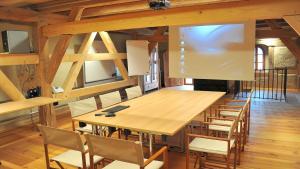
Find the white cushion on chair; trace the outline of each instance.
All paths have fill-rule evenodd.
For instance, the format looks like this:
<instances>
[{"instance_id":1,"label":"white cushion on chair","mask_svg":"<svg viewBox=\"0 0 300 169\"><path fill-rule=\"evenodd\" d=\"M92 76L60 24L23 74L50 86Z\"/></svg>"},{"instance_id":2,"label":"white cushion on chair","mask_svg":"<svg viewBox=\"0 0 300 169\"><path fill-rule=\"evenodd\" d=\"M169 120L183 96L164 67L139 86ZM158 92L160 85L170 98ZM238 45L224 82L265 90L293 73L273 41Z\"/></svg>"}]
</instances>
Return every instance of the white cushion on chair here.
<instances>
[{"instance_id":1,"label":"white cushion on chair","mask_svg":"<svg viewBox=\"0 0 300 169\"><path fill-rule=\"evenodd\" d=\"M212 120L212 124L209 125L209 130L221 131L228 132L230 131L230 126L220 126L223 125L232 125L233 123L233 121L225 120ZM240 132L240 123L239 121L238 128L238 132ZM222 125L217 125L220 124Z\"/></svg>"},{"instance_id":2,"label":"white cushion on chair","mask_svg":"<svg viewBox=\"0 0 300 169\"><path fill-rule=\"evenodd\" d=\"M90 133L92 133L92 125L90 124L86 124L86 126L82 127L80 127L76 128L76 131Z\"/></svg>"},{"instance_id":3,"label":"white cushion on chair","mask_svg":"<svg viewBox=\"0 0 300 169\"><path fill-rule=\"evenodd\" d=\"M220 111L220 115L222 116L226 116L237 117L239 116L239 112L231 111Z\"/></svg>"},{"instance_id":4,"label":"white cushion on chair","mask_svg":"<svg viewBox=\"0 0 300 169\"><path fill-rule=\"evenodd\" d=\"M225 155L227 155L227 146L228 142L227 141L217 140L202 138L195 138L189 145L189 149L195 151L210 153ZM230 149L234 144L234 140L231 140L230 143Z\"/></svg>"},{"instance_id":5,"label":"white cushion on chair","mask_svg":"<svg viewBox=\"0 0 300 169\"><path fill-rule=\"evenodd\" d=\"M129 163L120 161L115 160L117 161L114 161L103 168L104 169L140 169L140 167L136 164ZM163 166L163 162L154 160L155 161L153 161L144 168L146 169L159 169Z\"/></svg>"},{"instance_id":6,"label":"white cushion on chair","mask_svg":"<svg viewBox=\"0 0 300 169\"><path fill-rule=\"evenodd\" d=\"M81 152L73 150L68 150L63 153L56 156L50 159L56 161L70 165L77 167L83 168L82 167L82 156ZM90 165L89 153L86 153L85 155L86 159L86 164L88 168ZM94 156L94 162L95 164L102 160L104 158L99 156Z\"/></svg>"}]
</instances>

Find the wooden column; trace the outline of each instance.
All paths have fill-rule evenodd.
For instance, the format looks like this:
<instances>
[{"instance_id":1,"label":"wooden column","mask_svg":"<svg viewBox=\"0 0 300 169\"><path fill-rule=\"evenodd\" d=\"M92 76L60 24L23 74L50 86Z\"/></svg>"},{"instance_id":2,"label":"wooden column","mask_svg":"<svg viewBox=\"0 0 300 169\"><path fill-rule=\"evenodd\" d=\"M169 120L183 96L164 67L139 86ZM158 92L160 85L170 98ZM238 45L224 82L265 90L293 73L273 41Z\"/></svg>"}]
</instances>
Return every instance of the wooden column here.
<instances>
[{"instance_id":1,"label":"wooden column","mask_svg":"<svg viewBox=\"0 0 300 169\"><path fill-rule=\"evenodd\" d=\"M37 67L37 71L39 82L40 87L41 85L41 95L44 97L52 97L51 82L50 84L47 80L49 59L49 53L47 45L48 39L42 35L41 31L41 27L45 24L43 23L39 23L35 25L35 34L37 35L36 39L38 47L37 48L39 56L39 63ZM39 109L39 115L40 123L43 125L52 126L56 126L56 115L52 104L47 104L49 105L40 106Z\"/></svg>"}]
</instances>

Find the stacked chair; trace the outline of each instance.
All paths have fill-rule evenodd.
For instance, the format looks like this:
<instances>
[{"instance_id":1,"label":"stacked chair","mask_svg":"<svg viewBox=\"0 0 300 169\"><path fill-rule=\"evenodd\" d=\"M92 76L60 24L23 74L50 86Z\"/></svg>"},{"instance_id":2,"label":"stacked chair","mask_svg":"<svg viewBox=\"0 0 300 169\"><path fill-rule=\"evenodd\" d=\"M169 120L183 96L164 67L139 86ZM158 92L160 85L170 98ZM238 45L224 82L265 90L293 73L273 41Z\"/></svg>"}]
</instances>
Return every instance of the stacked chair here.
<instances>
[{"instance_id":1,"label":"stacked chair","mask_svg":"<svg viewBox=\"0 0 300 169\"><path fill-rule=\"evenodd\" d=\"M201 125L204 126L204 131L200 130L201 134L187 134L187 145L186 164L188 169L189 163L190 153L193 152L196 156L196 161L194 165L195 168L199 159L200 168L205 165L216 167L224 167L224 166L220 166L220 162L215 163L211 163L212 159L216 162L216 156L221 156L225 157L225 163L225 167L229 169L231 165L230 164L230 158L232 153L234 153L233 168L240 164L240 156L242 151L244 151L244 147L247 142L247 137L249 133L250 115L251 95L245 100L226 99L224 103L220 105L215 106L216 108L215 113L212 113L208 116L204 116L204 120ZM215 158L211 158L211 154L215 154Z\"/></svg>"}]
</instances>

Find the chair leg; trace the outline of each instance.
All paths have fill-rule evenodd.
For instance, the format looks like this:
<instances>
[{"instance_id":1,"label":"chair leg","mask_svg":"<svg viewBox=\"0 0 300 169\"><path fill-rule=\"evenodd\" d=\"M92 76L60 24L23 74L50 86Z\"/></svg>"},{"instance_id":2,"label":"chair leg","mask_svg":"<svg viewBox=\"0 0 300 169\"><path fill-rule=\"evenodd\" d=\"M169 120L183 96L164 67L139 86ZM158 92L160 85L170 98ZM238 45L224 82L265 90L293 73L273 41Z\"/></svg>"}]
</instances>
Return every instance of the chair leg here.
<instances>
[{"instance_id":1,"label":"chair leg","mask_svg":"<svg viewBox=\"0 0 300 169\"><path fill-rule=\"evenodd\" d=\"M121 139L121 129L118 129L118 139Z\"/></svg>"},{"instance_id":2,"label":"chair leg","mask_svg":"<svg viewBox=\"0 0 300 169\"><path fill-rule=\"evenodd\" d=\"M96 168L95 167L94 162L94 158L91 154L89 157L90 163L90 167L91 169L95 169L97 168L97 165Z\"/></svg>"},{"instance_id":3,"label":"chair leg","mask_svg":"<svg viewBox=\"0 0 300 169\"><path fill-rule=\"evenodd\" d=\"M226 158L225 156L226 162L226 168L229 169L230 169L230 153L229 156L228 154Z\"/></svg>"},{"instance_id":4,"label":"chair leg","mask_svg":"<svg viewBox=\"0 0 300 169\"><path fill-rule=\"evenodd\" d=\"M50 165L49 157L48 152L48 145L46 144L44 144L45 157L46 161L46 168L49 169L51 168Z\"/></svg>"},{"instance_id":5,"label":"chair leg","mask_svg":"<svg viewBox=\"0 0 300 169\"><path fill-rule=\"evenodd\" d=\"M235 142L235 146L234 159L233 164L234 162L233 167L234 165L234 169L236 169L237 162L237 158L238 148L238 144L239 143ZM241 157L238 157L239 159L238 160L238 164L240 164L240 158ZM240 156L240 152L239 155Z\"/></svg>"},{"instance_id":6,"label":"chair leg","mask_svg":"<svg viewBox=\"0 0 300 169\"><path fill-rule=\"evenodd\" d=\"M186 169L189 169L189 160L190 156L189 145L189 138L186 134L186 147L185 145L186 151Z\"/></svg>"},{"instance_id":7,"label":"chair leg","mask_svg":"<svg viewBox=\"0 0 300 169\"><path fill-rule=\"evenodd\" d=\"M196 168L196 167L198 160L201 160L199 159L200 157L198 153L196 155L196 160L194 164L194 168Z\"/></svg>"},{"instance_id":8,"label":"chair leg","mask_svg":"<svg viewBox=\"0 0 300 169\"><path fill-rule=\"evenodd\" d=\"M64 169L64 168L61 164L60 162L56 161L54 162L61 168L59 169Z\"/></svg>"}]
</instances>

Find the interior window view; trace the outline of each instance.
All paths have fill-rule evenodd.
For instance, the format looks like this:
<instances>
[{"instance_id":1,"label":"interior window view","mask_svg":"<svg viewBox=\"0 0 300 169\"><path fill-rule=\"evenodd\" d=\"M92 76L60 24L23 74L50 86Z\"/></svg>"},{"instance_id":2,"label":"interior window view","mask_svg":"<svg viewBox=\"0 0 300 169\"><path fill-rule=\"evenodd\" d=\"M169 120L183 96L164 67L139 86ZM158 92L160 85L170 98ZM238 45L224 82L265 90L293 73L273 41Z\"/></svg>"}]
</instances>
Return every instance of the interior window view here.
<instances>
[{"instance_id":1,"label":"interior window view","mask_svg":"<svg viewBox=\"0 0 300 169\"><path fill-rule=\"evenodd\" d=\"M0 169L300 169L300 0L124 0L1 0L0 6Z\"/></svg>"}]
</instances>

